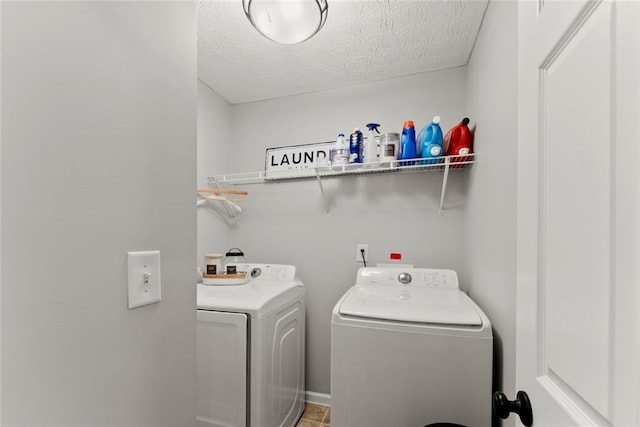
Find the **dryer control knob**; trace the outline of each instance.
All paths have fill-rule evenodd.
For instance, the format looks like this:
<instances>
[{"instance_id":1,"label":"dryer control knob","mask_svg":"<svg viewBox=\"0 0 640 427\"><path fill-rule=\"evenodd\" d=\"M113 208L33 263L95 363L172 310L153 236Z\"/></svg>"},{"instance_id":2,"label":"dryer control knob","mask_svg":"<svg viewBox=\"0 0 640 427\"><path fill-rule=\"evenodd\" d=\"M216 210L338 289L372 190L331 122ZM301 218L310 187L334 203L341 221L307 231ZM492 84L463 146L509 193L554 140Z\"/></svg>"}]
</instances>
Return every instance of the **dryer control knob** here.
<instances>
[{"instance_id":1,"label":"dryer control knob","mask_svg":"<svg viewBox=\"0 0 640 427\"><path fill-rule=\"evenodd\" d=\"M398 277L399 282L405 284L409 284L412 280L412 276L408 273L403 273L400 273Z\"/></svg>"}]
</instances>

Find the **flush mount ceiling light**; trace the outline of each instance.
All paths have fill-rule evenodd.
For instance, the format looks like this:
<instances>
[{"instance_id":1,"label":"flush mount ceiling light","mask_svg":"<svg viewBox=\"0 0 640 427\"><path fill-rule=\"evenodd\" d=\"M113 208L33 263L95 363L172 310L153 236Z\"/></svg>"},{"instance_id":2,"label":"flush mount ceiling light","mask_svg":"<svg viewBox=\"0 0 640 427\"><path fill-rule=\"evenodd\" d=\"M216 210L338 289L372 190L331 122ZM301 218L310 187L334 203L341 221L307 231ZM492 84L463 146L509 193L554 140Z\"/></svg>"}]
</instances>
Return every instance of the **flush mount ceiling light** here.
<instances>
[{"instance_id":1,"label":"flush mount ceiling light","mask_svg":"<svg viewBox=\"0 0 640 427\"><path fill-rule=\"evenodd\" d=\"M295 44L305 41L317 33L322 27L327 19L328 11L327 0L243 0L243 5L246 16L255 28L264 36L280 44Z\"/></svg>"}]
</instances>

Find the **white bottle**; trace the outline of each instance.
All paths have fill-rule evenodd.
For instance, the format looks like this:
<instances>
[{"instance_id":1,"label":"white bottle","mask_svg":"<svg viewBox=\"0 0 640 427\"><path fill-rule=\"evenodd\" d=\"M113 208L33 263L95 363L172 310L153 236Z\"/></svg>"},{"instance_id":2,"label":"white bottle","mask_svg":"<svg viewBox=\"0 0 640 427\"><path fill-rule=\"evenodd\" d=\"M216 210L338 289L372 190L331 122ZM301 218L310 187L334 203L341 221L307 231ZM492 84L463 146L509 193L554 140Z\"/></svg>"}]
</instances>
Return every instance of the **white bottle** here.
<instances>
[{"instance_id":1,"label":"white bottle","mask_svg":"<svg viewBox=\"0 0 640 427\"><path fill-rule=\"evenodd\" d=\"M378 128L381 125L374 123L368 123L367 126L369 130L368 136L364 146L363 158L363 162L365 167L378 167L378 139L374 133L374 131L379 133Z\"/></svg>"},{"instance_id":2,"label":"white bottle","mask_svg":"<svg viewBox=\"0 0 640 427\"><path fill-rule=\"evenodd\" d=\"M332 165L349 165L349 146L347 142L343 133L340 133L333 148L331 149L331 153L330 157Z\"/></svg>"}]
</instances>

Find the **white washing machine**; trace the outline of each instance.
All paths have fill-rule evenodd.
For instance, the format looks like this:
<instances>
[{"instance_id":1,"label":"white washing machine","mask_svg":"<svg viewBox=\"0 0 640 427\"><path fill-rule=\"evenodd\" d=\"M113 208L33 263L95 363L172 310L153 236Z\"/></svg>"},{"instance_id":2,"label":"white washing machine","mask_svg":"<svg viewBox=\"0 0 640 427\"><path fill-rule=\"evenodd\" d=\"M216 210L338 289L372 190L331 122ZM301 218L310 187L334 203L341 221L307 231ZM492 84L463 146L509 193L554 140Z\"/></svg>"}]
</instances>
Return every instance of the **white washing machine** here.
<instances>
[{"instance_id":1,"label":"white washing machine","mask_svg":"<svg viewBox=\"0 0 640 427\"><path fill-rule=\"evenodd\" d=\"M198 284L197 295L197 416L198 426L259 427L294 426L304 409L305 383L305 291L303 283L297 278L295 265L248 264L251 277L248 283L234 286L222 286Z\"/></svg>"},{"instance_id":2,"label":"white washing machine","mask_svg":"<svg viewBox=\"0 0 640 427\"><path fill-rule=\"evenodd\" d=\"M335 305L332 315L331 346L331 427L419 427L434 423L444 422L476 427L491 427L492 403L492 332L489 320L479 307L459 288L457 274L450 270L411 268L382 267L358 269L356 282Z\"/></svg>"}]
</instances>

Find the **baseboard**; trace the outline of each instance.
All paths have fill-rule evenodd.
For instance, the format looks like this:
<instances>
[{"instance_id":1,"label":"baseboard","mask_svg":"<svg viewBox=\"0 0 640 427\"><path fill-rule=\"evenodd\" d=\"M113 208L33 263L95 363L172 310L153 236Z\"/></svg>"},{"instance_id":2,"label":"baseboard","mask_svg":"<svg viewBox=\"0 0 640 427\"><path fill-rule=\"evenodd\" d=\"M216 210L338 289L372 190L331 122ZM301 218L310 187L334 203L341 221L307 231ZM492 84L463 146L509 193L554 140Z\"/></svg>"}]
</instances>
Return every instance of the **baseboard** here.
<instances>
[{"instance_id":1,"label":"baseboard","mask_svg":"<svg viewBox=\"0 0 640 427\"><path fill-rule=\"evenodd\" d=\"M330 396L329 394L313 392L311 391L305 391L305 401L311 403L326 406L330 406Z\"/></svg>"}]
</instances>

